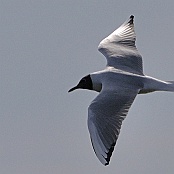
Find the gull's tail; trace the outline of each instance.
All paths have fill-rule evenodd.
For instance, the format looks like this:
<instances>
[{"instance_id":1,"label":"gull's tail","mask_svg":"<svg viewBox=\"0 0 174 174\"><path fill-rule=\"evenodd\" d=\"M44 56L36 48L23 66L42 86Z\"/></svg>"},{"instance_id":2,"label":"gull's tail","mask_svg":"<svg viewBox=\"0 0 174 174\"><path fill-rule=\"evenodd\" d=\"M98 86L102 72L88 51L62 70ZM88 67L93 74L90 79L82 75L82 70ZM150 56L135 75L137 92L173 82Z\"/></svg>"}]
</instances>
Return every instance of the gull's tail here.
<instances>
[{"instance_id":1,"label":"gull's tail","mask_svg":"<svg viewBox=\"0 0 174 174\"><path fill-rule=\"evenodd\" d=\"M174 92L174 81L166 81L168 84L168 89L170 89L166 91Z\"/></svg>"},{"instance_id":2,"label":"gull's tail","mask_svg":"<svg viewBox=\"0 0 174 174\"><path fill-rule=\"evenodd\" d=\"M157 81L154 83L155 88L156 87L154 91L163 91L174 92L174 81L159 81L161 80Z\"/></svg>"},{"instance_id":3,"label":"gull's tail","mask_svg":"<svg viewBox=\"0 0 174 174\"><path fill-rule=\"evenodd\" d=\"M150 92L159 91L165 91L174 92L174 81L164 81L156 79L152 77L146 76L146 78L144 82L144 86L143 89L140 90L139 94L145 94Z\"/></svg>"}]
</instances>

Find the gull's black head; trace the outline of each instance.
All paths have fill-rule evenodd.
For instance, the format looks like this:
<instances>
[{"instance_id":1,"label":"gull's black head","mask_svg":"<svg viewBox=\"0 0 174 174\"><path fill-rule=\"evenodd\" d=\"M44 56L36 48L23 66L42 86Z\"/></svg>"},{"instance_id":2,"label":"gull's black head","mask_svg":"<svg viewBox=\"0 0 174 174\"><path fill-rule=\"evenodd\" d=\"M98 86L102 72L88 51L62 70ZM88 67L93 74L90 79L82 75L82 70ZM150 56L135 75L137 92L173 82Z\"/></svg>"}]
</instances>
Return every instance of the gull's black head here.
<instances>
[{"instance_id":1,"label":"gull's black head","mask_svg":"<svg viewBox=\"0 0 174 174\"><path fill-rule=\"evenodd\" d=\"M77 89L86 89L93 90L92 80L91 79L90 75L86 75L88 76L83 77L77 85L78 86L76 86L72 88L67 92L69 92L73 91Z\"/></svg>"}]
</instances>

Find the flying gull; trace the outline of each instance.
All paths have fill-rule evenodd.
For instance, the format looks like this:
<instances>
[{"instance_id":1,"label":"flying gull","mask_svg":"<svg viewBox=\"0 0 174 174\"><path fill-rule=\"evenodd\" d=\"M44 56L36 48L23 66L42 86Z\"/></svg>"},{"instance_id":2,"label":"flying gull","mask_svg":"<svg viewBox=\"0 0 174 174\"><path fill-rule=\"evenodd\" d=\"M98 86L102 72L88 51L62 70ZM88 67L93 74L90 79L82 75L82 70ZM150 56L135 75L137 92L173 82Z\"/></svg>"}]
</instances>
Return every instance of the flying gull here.
<instances>
[{"instance_id":1,"label":"flying gull","mask_svg":"<svg viewBox=\"0 0 174 174\"><path fill-rule=\"evenodd\" d=\"M132 14L127 22L124 23L117 29L107 37L100 42L98 49L107 59L107 64L105 69L97 72L92 73L82 78L78 84L74 87L69 90L70 92L76 89L84 89L93 90L99 92L99 95L93 100L88 108L88 127L92 144L94 150L96 155L102 164L107 165L109 164L112 153L120 132L122 122L125 118L137 94L145 94L150 92L159 91L174 91L174 81L164 81L148 76L144 75L143 70L142 57L138 51L135 44L136 37L134 29L134 17Z\"/></svg>"}]
</instances>

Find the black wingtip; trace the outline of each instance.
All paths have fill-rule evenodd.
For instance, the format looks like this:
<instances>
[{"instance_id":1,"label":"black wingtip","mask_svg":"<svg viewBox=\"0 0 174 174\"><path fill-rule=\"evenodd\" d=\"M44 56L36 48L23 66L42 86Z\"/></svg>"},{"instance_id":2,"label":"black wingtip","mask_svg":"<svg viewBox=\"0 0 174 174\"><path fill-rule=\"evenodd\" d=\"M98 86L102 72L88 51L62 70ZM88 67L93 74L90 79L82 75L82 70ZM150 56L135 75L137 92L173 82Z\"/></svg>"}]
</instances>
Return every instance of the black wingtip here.
<instances>
[{"instance_id":1,"label":"black wingtip","mask_svg":"<svg viewBox=\"0 0 174 174\"><path fill-rule=\"evenodd\" d=\"M109 165L109 162L108 162L103 165L107 166Z\"/></svg>"},{"instance_id":2,"label":"black wingtip","mask_svg":"<svg viewBox=\"0 0 174 174\"><path fill-rule=\"evenodd\" d=\"M133 19L134 19L134 15L131 15L130 18Z\"/></svg>"},{"instance_id":3,"label":"black wingtip","mask_svg":"<svg viewBox=\"0 0 174 174\"><path fill-rule=\"evenodd\" d=\"M134 15L131 15L130 18L129 23L132 24L133 24L134 20Z\"/></svg>"},{"instance_id":4,"label":"black wingtip","mask_svg":"<svg viewBox=\"0 0 174 174\"><path fill-rule=\"evenodd\" d=\"M106 161L105 166L109 165L110 159L112 155L113 149L114 151L114 145L115 147L116 143L115 141L111 146L107 154L107 158L105 158Z\"/></svg>"}]
</instances>

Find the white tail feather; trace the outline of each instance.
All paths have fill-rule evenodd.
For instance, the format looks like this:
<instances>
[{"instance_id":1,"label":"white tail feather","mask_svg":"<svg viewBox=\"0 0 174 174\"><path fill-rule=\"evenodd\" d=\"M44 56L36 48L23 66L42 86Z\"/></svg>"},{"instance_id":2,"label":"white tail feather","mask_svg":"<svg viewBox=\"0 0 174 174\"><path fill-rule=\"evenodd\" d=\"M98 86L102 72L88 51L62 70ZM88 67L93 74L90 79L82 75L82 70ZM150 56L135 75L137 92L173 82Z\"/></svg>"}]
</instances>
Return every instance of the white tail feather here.
<instances>
[{"instance_id":1,"label":"white tail feather","mask_svg":"<svg viewBox=\"0 0 174 174\"><path fill-rule=\"evenodd\" d=\"M170 92L174 92L174 81L166 81L168 84L169 90Z\"/></svg>"},{"instance_id":2,"label":"white tail feather","mask_svg":"<svg viewBox=\"0 0 174 174\"><path fill-rule=\"evenodd\" d=\"M144 86L143 89L140 90L139 94L145 94L150 92L159 91L165 91L174 92L174 81L164 81L156 79L152 77L147 76L144 78L146 78L144 82Z\"/></svg>"}]
</instances>

